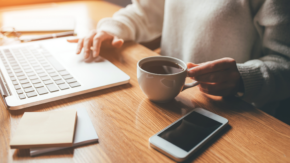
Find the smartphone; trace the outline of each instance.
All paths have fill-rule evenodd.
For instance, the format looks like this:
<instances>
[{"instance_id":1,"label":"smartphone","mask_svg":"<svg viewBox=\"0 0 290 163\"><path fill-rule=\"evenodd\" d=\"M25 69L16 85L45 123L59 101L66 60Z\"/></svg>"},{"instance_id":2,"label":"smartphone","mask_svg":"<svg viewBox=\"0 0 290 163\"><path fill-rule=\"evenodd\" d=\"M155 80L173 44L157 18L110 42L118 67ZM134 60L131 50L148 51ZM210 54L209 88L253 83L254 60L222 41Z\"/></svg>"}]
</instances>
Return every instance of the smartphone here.
<instances>
[{"instance_id":1,"label":"smartphone","mask_svg":"<svg viewBox=\"0 0 290 163\"><path fill-rule=\"evenodd\" d=\"M205 144L208 141L223 128L228 124L228 120L225 118L220 116L201 108L197 108L192 111L184 116L161 131L154 135L149 139L150 146L178 162L183 161Z\"/></svg>"}]
</instances>

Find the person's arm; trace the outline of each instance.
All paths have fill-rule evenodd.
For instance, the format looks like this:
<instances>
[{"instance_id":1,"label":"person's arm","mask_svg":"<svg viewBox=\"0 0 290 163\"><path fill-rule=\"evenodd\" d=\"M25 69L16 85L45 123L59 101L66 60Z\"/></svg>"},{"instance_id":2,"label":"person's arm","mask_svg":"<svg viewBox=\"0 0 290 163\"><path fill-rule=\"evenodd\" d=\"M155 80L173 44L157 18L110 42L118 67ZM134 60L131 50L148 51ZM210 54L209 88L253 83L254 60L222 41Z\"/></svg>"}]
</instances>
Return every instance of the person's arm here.
<instances>
[{"instance_id":1,"label":"person's arm","mask_svg":"<svg viewBox=\"0 0 290 163\"><path fill-rule=\"evenodd\" d=\"M261 108L267 103L269 103L282 100L290 97L290 9L290 0L281 0L277 1L271 0L265 0L265 2L261 4L259 9L254 18L255 25L259 33L260 38L262 38L263 57L251 60L244 63L236 64L235 60L230 58L224 58L196 65L192 63L187 64L189 69L188 76L200 82L199 87L201 91L209 94L223 96L235 95L238 92L244 91L243 99L248 102L253 103L259 108Z\"/></svg>"},{"instance_id":2,"label":"person's arm","mask_svg":"<svg viewBox=\"0 0 290 163\"><path fill-rule=\"evenodd\" d=\"M162 31L163 22L164 6L164 0L132 0L133 3L115 13L112 18L105 18L101 20L98 24L97 28L97 32L100 31L104 31L120 38L124 39L125 41L132 40L138 42L147 42L152 40L160 36Z\"/></svg>"},{"instance_id":3,"label":"person's arm","mask_svg":"<svg viewBox=\"0 0 290 163\"><path fill-rule=\"evenodd\" d=\"M68 40L69 42L74 43L78 43L77 52L75 53L80 54L83 48L84 58L90 61L99 55L101 47L118 48L122 46L124 41L128 41L145 42L153 40L161 35L163 23L164 0L132 0L133 4L129 5L115 13L112 18L105 18L99 21L97 26L97 30L92 31L90 34L83 38L78 39Z\"/></svg>"},{"instance_id":4,"label":"person's arm","mask_svg":"<svg viewBox=\"0 0 290 163\"><path fill-rule=\"evenodd\" d=\"M243 99L249 102L255 103L257 107L261 107L266 103L282 100L290 97L290 9L290 0L281 0L277 1L271 0L266 0L262 5L254 18L255 24L260 36L263 40L262 45L265 56L261 58L249 61L242 64L238 64L237 66L243 80L245 90Z\"/></svg>"}]
</instances>

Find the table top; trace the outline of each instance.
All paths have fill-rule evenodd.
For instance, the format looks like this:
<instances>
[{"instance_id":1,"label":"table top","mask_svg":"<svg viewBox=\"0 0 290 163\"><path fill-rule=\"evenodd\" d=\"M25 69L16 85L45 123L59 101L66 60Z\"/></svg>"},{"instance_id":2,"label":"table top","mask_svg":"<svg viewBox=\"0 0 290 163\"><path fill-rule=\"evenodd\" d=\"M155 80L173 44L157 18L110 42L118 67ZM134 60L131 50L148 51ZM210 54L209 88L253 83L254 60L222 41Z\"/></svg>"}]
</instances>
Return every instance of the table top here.
<instances>
[{"instance_id":1,"label":"table top","mask_svg":"<svg viewBox=\"0 0 290 163\"><path fill-rule=\"evenodd\" d=\"M122 48L116 50L112 49L103 49L100 55L110 61L131 77L130 83L86 94L28 108L23 110L11 111L6 110L1 99L0 107L0 162L15 162L19 161L34 162L52 161L61 162L174 162L174 161L150 147L148 140L151 136L158 132L191 110L197 107L201 107L229 119L229 126L219 134L204 147L187 160L186 162L290 162L290 126L259 110L237 98L230 98L226 99L221 97L207 95L201 92L196 88L188 89L182 92L171 102L164 104L159 104L149 101L139 88L136 73L137 62L144 57L153 56L157 54L139 44L132 42L126 42ZM29 111L39 112L63 109L71 109L82 108L87 110L94 126L99 136L99 143L82 146L74 149L69 149L58 151L35 157L30 157L28 149L10 149L9 144L11 136L15 130L24 112ZM101 13L97 16L98 11L91 12L93 8L105 11L104 6L108 8L106 14L110 15L119 8L106 2L73 2L69 3L58 3L64 5L74 3L79 3L87 5L91 13L93 19L97 22L101 17Z\"/></svg>"}]
</instances>

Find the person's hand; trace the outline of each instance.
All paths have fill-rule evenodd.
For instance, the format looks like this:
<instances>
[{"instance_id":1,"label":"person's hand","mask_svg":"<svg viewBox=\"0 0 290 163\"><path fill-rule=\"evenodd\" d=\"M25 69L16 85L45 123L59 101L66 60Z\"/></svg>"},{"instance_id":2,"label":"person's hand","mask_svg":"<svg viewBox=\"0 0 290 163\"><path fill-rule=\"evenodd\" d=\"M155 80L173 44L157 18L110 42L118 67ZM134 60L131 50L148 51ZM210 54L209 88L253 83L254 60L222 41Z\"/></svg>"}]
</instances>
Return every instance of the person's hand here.
<instances>
[{"instance_id":1,"label":"person's hand","mask_svg":"<svg viewBox=\"0 0 290 163\"><path fill-rule=\"evenodd\" d=\"M236 94L239 91L243 91L243 82L242 80L236 64L235 60L231 58L224 58L216 60L199 64L188 63L187 65L188 69L188 77L190 77L195 80L199 82L200 84L198 85L200 90L201 91L208 94L222 96L227 96Z\"/></svg>"},{"instance_id":2,"label":"person's hand","mask_svg":"<svg viewBox=\"0 0 290 163\"><path fill-rule=\"evenodd\" d=\"M84 49L83 54L84 52L84 58L87 59L91 57L96 58L99 54L101 47L112 48L119 48L123 45L124 41L114 36L102 31L97 33L96 31L92 31L89 35L85 37L80 39L76 39L68 40L66 41L73 43L78 43L77 52L75 53L80 54L82 50L83 49ZM91 54L91 49L92 51L92 56L90 56Z\"/></svg>"}]
</instances>

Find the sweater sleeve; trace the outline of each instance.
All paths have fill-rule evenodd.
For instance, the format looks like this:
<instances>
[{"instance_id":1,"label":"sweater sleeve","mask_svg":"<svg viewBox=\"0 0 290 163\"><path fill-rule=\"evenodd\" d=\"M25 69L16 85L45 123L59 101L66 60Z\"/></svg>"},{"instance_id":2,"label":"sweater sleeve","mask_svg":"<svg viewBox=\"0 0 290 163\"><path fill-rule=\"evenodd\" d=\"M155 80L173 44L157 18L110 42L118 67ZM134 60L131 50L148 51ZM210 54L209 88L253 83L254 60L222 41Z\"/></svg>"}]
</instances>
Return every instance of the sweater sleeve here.
<instances>
[{"instance_id":1,"label":"sweater sleeve","mask_svg":"<svg viewBox=\"0 0 290 163\"><path fill-rule=\"evenodd\" d=\"M99 21L97 27L97 31L104 31L110 33L123 39L126 41L131 40L138 42L147 42L152 40L160 36L162 31L163 20L164 8L164 0L132 0L132 4L131 4L115 13L112 18L105 18Z\"/></svg>"},{"instance_id":2,"label":"sweater sleeve","mask_svg":"<svg viewBox=\"0 0 290 163\"><path fill-rule=\"evenodd\" d=\"M254 18L254 22L259 35L262 40L263 56L262 58L251 60L241 64L237 64L240 73L244 83L245 92L244 93L244 100L253 103L258 107L263 107L267 103L283 100L290 97L290 9L289 11L290 4L290 0L266 0L261 6Z\"/></svg>"}]
</instances>

